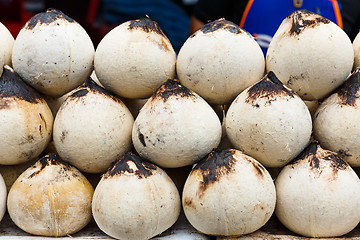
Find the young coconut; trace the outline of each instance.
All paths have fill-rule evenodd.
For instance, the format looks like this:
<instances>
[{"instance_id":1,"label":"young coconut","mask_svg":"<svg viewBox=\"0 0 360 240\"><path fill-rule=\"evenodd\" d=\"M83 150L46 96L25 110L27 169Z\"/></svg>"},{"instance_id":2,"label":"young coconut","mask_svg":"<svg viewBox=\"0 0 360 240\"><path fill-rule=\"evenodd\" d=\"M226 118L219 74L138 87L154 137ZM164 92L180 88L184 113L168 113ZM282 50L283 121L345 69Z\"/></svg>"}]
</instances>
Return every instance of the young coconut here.
<instances>
[{"instance_id":1,"label":"young coconut","mask_svg":"<svg viewBox=\"0 0 360 240\"><path fill-rule=\"evenodd\" d=\"M4 65L11 65L11 58L13 45L14 43L14 39L12 35L8 29L0 22L0 40L1 38L0 45L0 77L2 74Z\"/></svg>"},{"instance_id":2,"label":"young coconut","mask_svg":"<svg viewBox=\"0 0 360 240\"><path fill-rule=\"evenodd\" d=\"M277 78L274 73L269 72L261 81L245 90L236 98L230 106L227 112L225 123L227 135L231 143L238 149L255 158L267 167L281 167L290 161L295 157L307 146L310 141L312 130L312 121L310 113L306 105L296 93L282 84Z\"/></svg>"},{"instance_id":3,"label":"young coconut","mask_svg":"<svg viewBox=\"0 0 360 240\"><path fill-rule=\"evenodd\" d=\"M11 219L21 229L31 234L37 235L58 237L75 233L84 227L91 219L91 202L94 189L81 172L74 167L63 161L56 154L49 154L42 158L20 175L11 188L8 195L7 207Z\"/></svg>"},{"instance_id":4,"label":"young coconut","mask_svg":"<svg viewBox=\"0 0 360 240\"><path fill-rule=\"evenodd\" d=\"M309 146L295 161L284 167L278 176L275 183L277 195L276 209L275 212L279 220L290 230L298 234L309 237L335 237L343 235L349 232L357 226L360 220L360 197L360 181L354 170L334 152L328 150L322 149L317 142L313 142Z\"/></svg>"},{"instance_id":5,"label":"young coconut","mask_svg":"<svg viewBox=\"0 0 360 240\"><path fill-rule=\"evenodd\" d=\"M3 178L1 174L0 175L0 223L5 213L6 209L6 205L7 191L5 183Z\"/></svg>"},{"instance_id":6,"label":"young coconut","mask_svg":"<svg viewBox=\"0 0 360 240\"><path fill-rule=\"evenodd\" d=\"M170 42L160 28L158 24L147 16L140 19L129 21L123 23L112 30L101 40L96 50L94 62L94 66L96 74L100 82L108 89L122 97L129 98L148 98L163 83L168 79L175 77L175 72L176 54Z\"/></svg>"},{"instance_id":7,"label":"young coconut","mask_svg":"<svg viewBox=\"0 0 360 240\"><path fill-rule=\"evenodd\" d=\"M236 236L250 233L256 231L266 223L270 218L275 208L276 196L275 187L272 178L265 168L256 160L238 150L232 149L220 150L222 149L215 149L206 157L198 163L194 167L186 181L182 196L182 203L185 214L192 226L200 232L210 235L225 236Z\"/></svg>"},{"instance_id":8,"label":"young coconut","mask_svg":"<svg viewBox=\"0 0 360 240\"><path fill-rule=\"evenodd\" d=\"M353 70L354 70L359 67L360 67L360 31L355 38L353 42L354 58L354 63Z\"/></svg>"},{"instance_id":9,"label":"young coconut","mask_svg":"<svg viewBox=\"0 0 360 240\"><path fill-rule=\"evenodd\" d=\"M127 240L142 240L149 239L163 232L172 226L178 218L181 206L180 197L179 193L175 185L167 174L161 169L155 165L144 161L137 156L131 153L125 153L123 157L112 166L103 176L96 188L94 193L92 205L92 210L95 221L101 230L110 236L118 239Z\"/></svg>"},{"instance_id":10,"label":"young coconut","mask_svg":"<svg viewBox=\"0 0 360 240\"><path fill-rule=\"evenodd\" d=\"M221 124L219 119L215 112L207 102L194 92L183 86L176 80L169 79L153 94L140 111L134 123L132 134L132 138L133 144L136 150L142 158L149 160L162 167L167 168L175 168L190 165L198 161L218 145L221 139Z\"/></svg>"},{"instance_id":11,"label":"young coconut","mask_svg":"<svg viewBox=\"0 0 360 240\"><path fill-rule=\"evenodd\" d=\"M12 61L14 69L25 81L44 94L52 96L61 96L83 83L90 75L93 69L94 47L92 42L89 36L82 26L75 21L58 10L50 9L32 17L20 31L15 41L12 54Z\"/></svg>"},{"instance_id":12,"label":"young coconut","mask_svg":"<svg viewBox=\"0 0 360 240\"><path fill-rule=\"evenodd\" d=\"M178 78L182 84L197 93L211 104L220 104L229 103L242 91L249 86L260 80L264 73L265 69L265 63L264 56L260 47L249 33L235 24L222 18L218 20L206 24L189 37L180 50L178 56L176 66Z\"/></svg>"},{"instance_id":13,"label":"young coconut","mask_svg":"<svg viewBox=\"0 0 360 240\"><path fill-rule=\"evenodd\" d=\"M344 160L348 162L352 166L360 167L360 144L359 140L360 136L360 127L357 120L360 118L360 101L359 97L360 91L360 68L358 68L337 91L324 100L315 114L314 123L314 138L319 141L321 145L325 148L336 152L342 156Z\"/></svg>"},{"instance_id":14,"label":"young coconut","mask_svg":"<svg viewBox=\"0 0 360 240\"><path fill-rule=\"evenodd\" d=\"M72 93L64 102L56 115L54 123L53 136L55 147L61 158L75 166L83 172L94 173L101 173L106 171L112 163L130 149L132 145L131 138L131 133L134 120L132 115L128 109L121 100L104 89L88 78L85 84Z\"/></svg>"},{"instance_id":15,"label":"young coconut","mask_svg":"<svg viewBox=\"0 0 360 240\"><path fill-rule=\"evenodd\" d=\"M53 116L46 102L39 93L22 81L18 74L6 64L3 69L3 73L0 79L0 140L0 164L5 165L10 165L19 164L37 157L46 147L50 140L52 131L53 121Z\"/></svg>"},{"instance_id":16,"label":"young coconut","mask_svg":"<svg viewBox=\"0 0 360 240\"><path fill-rule=\"evenodd\" d=\"M318 100L323 98L343 83L351 72L354 60L354 56L352 44L348 36L339 26L327 19L321 16L306 10L299 10L292 13L284 19L274 36L269 46L266 57L266 72L273 71L283 83L298 93L300 97L306 100Z\"/></svg>"}]
</instances>

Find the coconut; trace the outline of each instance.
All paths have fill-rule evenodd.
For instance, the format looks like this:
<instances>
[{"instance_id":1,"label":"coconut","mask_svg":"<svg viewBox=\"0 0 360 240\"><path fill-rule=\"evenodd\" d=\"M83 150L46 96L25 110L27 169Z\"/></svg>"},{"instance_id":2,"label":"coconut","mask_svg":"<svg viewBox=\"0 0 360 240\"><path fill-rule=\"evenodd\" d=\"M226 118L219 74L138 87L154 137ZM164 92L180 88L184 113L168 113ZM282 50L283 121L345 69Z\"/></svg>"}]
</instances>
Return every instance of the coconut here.
<instances>
[{"instance_id":1,"label":"coconut","mask_svg":"<svg viewBox=\"0 0 360 240\"><path fill-rule=\"evenodd\" d=\"M6 205L7 191L5 183L3 178L1 174L0 175L0 223L5 213L6 209Z\"/></svg>"},{"instance_id":2,"label":"coconut","mask_svg":"<svg viewBox=\"0 0 360 240\"><path fill-rule=\"evenodd\" d=\"M234 236L246 234L256 231L261 227L270 219L275 207L276 195L274 183L270 175L264 167L256 160L244 154L240 150L230 149L223 150L217 149L211 152L208 156L195 165L186 181L182 195L182 203L185 214L191 225L200 232L210 235L225 236Z\"/></svg>"},{"instance_id":3,"label":"coconut","mask_svg":"<svg viewBox=\"0 0 360 240\"><path fill-rule=\"evenodd\" d=\"M104 89L88 78L84 86L80 87L69 96L64 102L57 113L54 124L53 136L55 147L61 158L67 161L75 166L83 172L96 173L105 172L111 164L131 148L131 133L134 120L131 113L121 100Z\"/></svg>"},{"instance_id":4,"label":"coconut","mask_svg":"<svg viewBox=\"0 0 360 240\"><path fill-rule=\"evenodd\" d=\"M142 158L149 160L162 167L167 168L175 168L190 165L198 161L210 152L213 148L217 147L221 139L221 124L219 118L209 104L196 93L181 85L178 81L169 79L153 94L140 111L134 123L132 134L132 138L133 144L136 150Z\"/></svg>"},{"instance_id":5,"label":"coconut","mask_svg":"<svg viewBox=\"0 0 360 240\"><path fill-rule=\"evenodd\" d=\"M94 189L81 172L58 157L54 154L49 154L42 158L20 175L11 188L8 195L7 207L11 219L18 227L27 232L34 235L51 236L57 237L72 234L83 228L91 219L91 202Z\"/></svg>"},{"instance_id":6,"label":"coconut","mask_svg":"<svg viewBox=\"0 0 360 240\"><path fill-rule=\"evenodd\" d=\"M95 190L92 205L92 210L95 221L101 230L110 236L118 239L129 240L138 239L136 240L149 239L157 235L171 227L177 221L180 211L181 205L179 193L175 185L165 171L153 164L144 161L137 156L131 153L126 153L123 157L112 166L102 177Z\"/></svg>"},{"instance_id":7,"label":"coconut","mask_svg":"<svg viewBox=\"0 0 360 240\"><path fill-rule=\"evenodd\" d=\"M360 67L360 31L355 38L353 42L354 58L354 64L353 68L354 70L359 67Z\"/></svg>"},{"instance_id":8,"label":"coconut","mask_svg":"<svg viewBox=\"0 0 360 240\"><path fill-rule=\"evenodd\" d=\"M314 124L314 136L320 143L325 148L339 153L350 165L360 167L360 144L359 140L360 136L360 127L357 122L360 117L360 101L359 97L360 91L360 68L358 68L337 91L324 100L315 113Z\"/></svg>"},{"instance_id":9,"label":"coconut","mask_svg":"<svg viewBox=\"0 0 360 240\"><path fill-rule=\"evenodd\" d=\"M351 41L345 32L339 26L327 19L321 16L306 10L297 10L285 18L274 35L267 51L266 60L266 72L273 71L283 83L298 93L300 97L306 100L316 100L324 98L332 91L343 83L351 72L354 60L354 55Z\"/></svg>"},{"instance_id":10,"label":"coconut","mask_svg":"<svg viewBox=\"0 0 360 240\"><path fill-rule=\"evenodd\" d=\"M269 72L262 80L242 92L233 102L230 106L227 112L225 123L227 135L231 143L238 149L253 157L267 167L282 167L300 153L309 143L312 131L312 121L310 113L306 105L296 93L282 84L277 78L274 73Z\"/></svg>"},{"instance_id":11,"label":"coconut","mask_svg":"<svg viewBox=\"0 0 360 240\"><path fill-rule=\"evenodd\" d=\"M14 42L14 39L12 35L8 29L0 22L0 40L1 38L0 45L0 77L2 74L4 64L5 65L11 65L11 60L12 50Z\"/></svg>"},{"instance_id":12,"label":"coconut","mask_svg":"<svg viewBox=\"0 0 360 240\"><path fill-rule=\"evenodd\" d=\"M92 42L89 36L82 26L75 21L58 10L50 9L34 16L26 23L19 33L15 41L12 54L12 62L14 68L25 81L44 94L52 96L61 96L83 83L90 75L93 69L94 47Z\"/></svg>"},{"instance_id":13,"label":"coconut","mask_svg":"<svg viewBox=\"0 0 360 240\"><path fill-rule=\"evenodd\" d=\"M275 183L277 195L276 209L275 212L279 220L290 230L298 234L309 237L335 237L343 235L349 232L357 226L360 220L360 197L360 181L354 170L334 152L328 150L322 149L318 143L314 142L292 163L284 167L278 176Z\"/></svg>"},{"instance_id":14,"label":"coconut","mask_svg":"<svg viewBox=\"0 0 360 240\"><path fill-rule=\"evenodd\" d=\"M110 90L120 96L127 98L148 98L163 83L168 79L175 77L175 72L176 54L170 42L160 28L158 24L147 16L140 19L128 21L119 25L106 34L99 44L96 50L94 64L96 75L105 88Z\"/></svg>"},{"instance_id":15,"label":"coconut","mask_svg":"<svg viewBox=\"0 0 360 240\"><path fill-rule=\"evenodd\" d=\"M7 165L19 164L35 158L45 149L50 140L51 136L53 121L53 117L50 109L45 101L39 93L22 81L18 74L13 69L6 65L3 69L3 73L0 79L0 140L0 164Z\"/></svg>"},{"instance_id":16,"label":"coconut","mask_svg":"<svg viewBox=\"0 0 360 240\"><path fill-rule=\"evenodd\" d=\"M210 103L215 104L222 104L231 102L239 93L249 86L261 79L264 74L265 68L265 63L264 56L260 47L252 36L246 31L235 24L222 18L218 20L206 24L189 37L181 48L178 55L176 66L178 78L183 85L194 91Z\"/></svg>"}]
</instances>

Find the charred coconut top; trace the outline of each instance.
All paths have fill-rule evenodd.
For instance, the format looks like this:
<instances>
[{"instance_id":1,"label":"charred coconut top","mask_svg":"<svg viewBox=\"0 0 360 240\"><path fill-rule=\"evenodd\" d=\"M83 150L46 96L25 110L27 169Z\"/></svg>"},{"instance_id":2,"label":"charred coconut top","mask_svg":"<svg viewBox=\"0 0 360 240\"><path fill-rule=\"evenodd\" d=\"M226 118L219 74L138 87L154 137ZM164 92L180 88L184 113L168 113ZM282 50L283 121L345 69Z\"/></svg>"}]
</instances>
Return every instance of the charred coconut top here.
<instances>
[{"instance_id":1,"label":"charred coconut top","mask_svg":"<svg viewBox=\"0 0 360 240\"><path fill-rule=\"evenodd\" d=\"M10 67L6 64L3 68L3 73L0 79L0 98L7 98L11 97L19 99L24 100L31 103L37 103L42 102L42 98L40 94L34 89L23 81L19 75ZM3 108L7 106L7 101L1 101L0 108Z\"/></svg>"},{"instance_id":2,"label":"charred coconut top","mask_svg":"<svg viewBox=\"0 0 360 240\"><path fill-rule=\"evenodd\" d=\"M245 31L239 27L239 26L234 23L230 21L228 21L223 18L216 20L206 24L200 28L200 32L201 30L204 34L213 32L219 30L226 30L230 32L235 34L244 33Z\"/></svg>"},{"instance_id":3,"label":"charred coconut top","mask_svg":"<svg viewBox=\"0 0 360 240\"><path fill-rule=\"evenodd\" d=\"M174 79L168 79L166 82L161 85L155 93L151 96L150 100L153 101L160 98L161 99L165 102L172 96L173 97L181 97L179 98L188 97L195 97L195 95L186 87L180 84L178 80Z\"/></svg>"},{"instance_id":4,"label":"charred coconut top","mask_svg":"<svg viewBox=\"0 0 360 240\"><path fill-rule=\"evenodd\" d=\"M143 31L147 33L154 32L163 36L167 38L156 21L153 21L149 16L145 15L145 16L139 19L135 20L131 20L128 29L131 30L138 29Z\"/></svg>"},{"instance_id":5,"label":"charred coconut top","mask_svg":"<svg viewBox=\"0 0 360 240\"><path fill-rule=\"evenodd\" d=\"M39 23L39 25L44 24L48 25L53 22L60 20L64 20L71 23L76 21L69 17L59 10L53 9L49 9L45 12L42 12L37 14L30 19L25 25L24 28L30 30L31 30L37 26Z\"/></svg>"},{"instance_id":6,"label":"charred coconut top","mask_svg":"<svg viewBox=\"0 0 360 240\"><path fill-rule=\"evenodd\" d=\"M327 24L331 21L319 15L304 9L303 9L293 12L286 18L292 21L292 26L290 30L290 35L299 35L304 29L309 28L313 28L321 24Z\"/></svg>"},{"instance_id":7,"label":"charred coconut top","mask_svg":"<svg viewBox=\"0 0 360 240\"><path fill-rule=\"evenodd\" d=\"M261 81L251 87L247 90L248 95L246 99L246 103L250 103L254 104L258 107L260 106L254 103L260 98L265 98L269 104L277 98L275 97L282 96L289 97L293 98L295 96L295 92L292 90L285 87L272 71L271 71L266 75L265 75Z\"/></svg>"},{"instance_id":8,"label":"charred coconut top","mask_svg":"<svg viewBox=\"0 0 360 240\"><path fill-rule=\"evenodd\" d=\"M138 156L130 152L129 153L125 153L122 158L118 161L114 163L104 175L104 179L117 175L123 175L126 173L137 176L139 179L146 178L152 175L154 170L157 170L157 166L151 163L147 162L143 160Z\"/></svg>"},{"instance_id":9,"label":"charred coconut top","mask_svg":"<svg viewBox=\"0 0 360 240\"><path fill-rule=\"evenodd\" d=\"M324 167L322 163L324 161L328 162L335 176L339 170L344 170L349 167L348 163L343 160L342 160L340 156L334 152L327 150L323 149L317 141L313 141L298 157L294 159L294 161L290 164L289 164L292 168L296 165L303 161L307 161L308 163L309 168L314 171L321 174L322 170Z\"/></svg>"},{"instance_id":10,"label":"charred coconut top","mask_svg":"<svg viewBox=\"0 0 360 240\"><path fill-rule=\"evenodd\" d=\"M357 68L346 81L337 92L337 94L341 100L341 104L343 105L356 106L356 102L359 97L360 83L360 68Z\"/></svg>"},{"instance_id":11,"label":"charred coconut top","mask_svg":"<svg viewBox=\"0 0 360 240\"><path fill-rule=\"evenodd\" d=\"M77 90L68 97L75 98L80 98L86 95L88 94L86 93L92 92L98 94L104 95L105 97L109 97L118 102L121 100L112 94L112 93L100 86L94 81L93 81L91 77L90 77L86 79L84 84Z\"/></svg>"},{"instance_id":12,"label":"charred coconut top","mask_svg":"<svg viewBox=\"0 0 360 240\"><path fill-rule=\"evenodd\" d=\"M39 170L34 172L30 175L29 174L29 178L32 178L40 173L48 166L58 166L62 168L62 171L58 172L62 175L66 177L67 176L65 173L70 171L73 172L70 174L74 177L78 177L77 172L71 171L72 168L73 168L70 164L65 161L64 161L58 156L54 153L52 153L45 155L45 156L38 160L38 162L33 165L33 168L37 168L37 163L41 164L39 165L41 166Z\"/></svg>"}]
</instances>

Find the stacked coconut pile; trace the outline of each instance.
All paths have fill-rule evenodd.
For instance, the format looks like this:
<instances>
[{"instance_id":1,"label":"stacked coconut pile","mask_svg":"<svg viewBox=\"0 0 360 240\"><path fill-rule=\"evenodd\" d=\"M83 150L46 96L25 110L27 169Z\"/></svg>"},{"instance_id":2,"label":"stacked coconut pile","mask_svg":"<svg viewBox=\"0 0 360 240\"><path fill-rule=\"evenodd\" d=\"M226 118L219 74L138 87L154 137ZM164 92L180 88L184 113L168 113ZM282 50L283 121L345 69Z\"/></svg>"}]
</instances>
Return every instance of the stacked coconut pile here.
<instances>
[{"instance_id":1,"label":"stacked coconut pile","mask_svg":"<svg viewBox=\"0 0 360 240\"><path fill-rule=\"evenodd\" d=\"M353 168L360 166L360 128L356 121L360 116L360 69L360 36L352 44L345 32L332 22L316 14L302 10L292 13L282 22L271 43L265 59L259 46L250 34L231 22L221 19L208 23L188 38L177 55L159 26L147 16L121 24L106 35L95 50L89 36L77 22L57 10L49 10L32 17L14 40L4 26L0 25L0 62L1 66L0 91L0 172L4 178L0 177L0 220L6 210L16 227L32 235L55 237L71 235L81 231L92 219L104 234L119 239L202 239L235 237L249 239L273 217L295 234L308 237L338 237L350 232L360 223L360 180Z\"/></svg>"}]
</instances>

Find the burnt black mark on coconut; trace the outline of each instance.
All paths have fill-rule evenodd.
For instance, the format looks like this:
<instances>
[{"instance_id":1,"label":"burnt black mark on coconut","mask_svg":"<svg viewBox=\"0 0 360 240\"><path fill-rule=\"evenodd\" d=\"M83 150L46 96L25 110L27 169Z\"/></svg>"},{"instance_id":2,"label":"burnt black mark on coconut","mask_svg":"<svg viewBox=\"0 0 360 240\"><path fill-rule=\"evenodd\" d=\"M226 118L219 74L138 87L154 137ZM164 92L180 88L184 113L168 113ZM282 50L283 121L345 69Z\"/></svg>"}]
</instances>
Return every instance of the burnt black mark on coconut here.
<instances>
[{"instance_id":1,"label":"burnt black mark on coconut","mask_svg":"<svg viewBox=\"0 0 360 240\"><path fill-rule=\"evenodd\" d=\"M186 87L182 85L181 85L179 81L174 79L168 79L167 81L160 86L150 98L150 101L154 101L156 99L161 99L165 102L171 97L183 98L188 97L195 97L195 95Z\"/></svg>"},{"instance_id":2,"label":"burnt black mark on coconut","mask_svg":"<svg viewBox=\"0 0 360 240\"><path fill-rule=\"evenodd\" d=\"M90 77L86 79L84 84L80 86L78 90L77 90L69 96L74 99L79 99L85 96L90 92L97 94L103 95L104 97L109 98L115 101L116 102L122 103L122 101L117 97L109 91L100 86Z\"/></svg>"},{"instance_id":3,"label":"burnt black mark on coconut","mask_svg":"<svg viewBox=\"0 0 360 240\"><path fill-rule=\"evenodd\" d=\"M226 30L232 33L237 34L244 33L245 31L239 27L239 26L234 23L230 21L228 21L223 18L216 20L208 23L203 26L198 30L201 31L205 34L213 32L219 30Z\"/></svg>"},{"instance_id":4,"label":"burnt black mark on coconut","mask_svg":"<svg viewBox=\"0 0 360 240\"><path fill-rule=\"evenodd\" d=\"M344 105L352 106L356 106L356 103L359 98L360 82L360 68L357 68L349 77L341 87L337 90L337 94L341 101L341 104Z\"/></svg>"},{"instance_id":5,"label":"burnt black mark on coconut","mask_svg":"<svg viewBox=\"0 0 360 240\"><path fill-rule=\"evenodd\" d=\"M165 37L165 35L157 22L152 20L149 16L146 15L141 18L136 20L131 20L128 29L131 30L138 29L143 31L147 33L154 32L159 34Z\"/></svg>"},{"instance_id":6,"label":"burnt black mark on coconut","mask_svg":"<svg viewBox=\"0 0 360 240\"><path fill-rule=\"evenodd\" d=\"M156 165L153 164L146 161L142 159L138 156L130 152L128 152L123 155L121 159L114 163L109 169L103 176L105 179L116 175L121 175L125 173L125 172L134 174L135 175L140 179L148 177L152 175L153 175L153 171L157 169ZM131 161L136 167L136 169L133 169L129 164Z\"/></svg>"},{"instance_id":7,"label":"burnt black mark on coconut","mask_svg":"<svg viewBox=\"0 0 360 240\"><path fill-rule=\"evenodd\" d=\"M313 28L321 24L327 24L331 21L321 16L318 16L313 19L313 18L316 14L307 10L302 9L304 10L299 10L294 12L288 16L287 17L287 18L292 20L292 25L290 31L290 35L299 35L304 29L309 28Z\"/></svg>"},{"instance_id":8,"label":"burnt black mark on coconut","mask_svg":"<svg viewBox=\"0 0 360 240\"><path fill-rule=\"evenodd\" d=\"M330 165L335 177L339 170L345 170L349 165L336 153L328 150L322 149L318 141L314 140L305 150L296 157L291 164L291 165L295 165L301 161L308 161L310 169L317 170L321 170L322 166L321 162L324 161L330 161Z\"/></svg>"},{"instance_id":9,"label":"burnt black mark on coconut","mask_svg":"<svg viewBox=\"0 0 360 240\"><path fill-rule=\"evenodd\" d=\"M37 161L39 162L41 166L39 170L32 173L29 177L30 178L32 178L37 175L44 170L47 166L56 165L61 166L62 168L62 172L66 172L72 169L72 166L68 163L60 158L57 154L53 153L49 153L51 154L46 155L39 160ZM75 177L79 175L73 174L74 178Z\"/></svg>"},{"instance_id":10,"label":"burnt black mark on coconut","mask_svg":"<svg viewBox=\"0 0 360 240\"><path fill-rule=\"evenodd\" d=\"M138 138L141 143L145 148L146 146L146 144L144 136L140 131L140 129L138 129L139 134L138 132Z\"/></svg>"},{"instance_id":11,"label":"burnt black mark on coconut","mask_svg":"<svg viewBox=\"0 0 360 240\"><path fill-rule=\"evenodd\" d=\"M6 65L3 69L3 73L0 79L0 109L6 108L10 106L10 103L9 99L3 99L6 98L11 98L15 99L24 100L31 103L37 103L44 102L44 100L40 94L33 88L29 85L24 82L21 78L13 69Z\"/></svg>"},{"instance_id":12,"label":"burnt black mark on coconut","mask_svg":"<svg viewBox=\"0 0 360 240\"><path fill-rule=\"evenodd\" d=\"M26 29L31 30L37 26L39 24L47 24L47 25L58 20L65 20L71 23L76 21L69 17L59 10L53 9L49 9L45 12L42 12L37 14L30 19L26 24L24 27Z\"/></svg>"},{"instance_id":13,"label":"burnt black mark on coconut","mask_svg":"<svg viewBox=\"0 0 360 240\"><path fill-rule=\"evenodd\" d=\"M267 103L271 104L272 101L276 100L277 97L282 96L293 98L296 95L295 92L285 87L272 71L270 71L261 81L254 85L247 91L248 95L246 99L245 100L246 103L250 103L251 104L255 107L260 107L260 105L256 102L259 98L263 98L267 99Z\"/></svg>"},{"instance_id":14,"label":"burnt black mark on coconut","mask_svg":"<svg viewBox=\"0 0 360 240\"><path fill-rule=\"evenodd\" d=\"M231 150L215 149L201 160L197 164L192 171L193 172L199 171L203 178L200 184L199 190L198 191L200 199L208 187L212 184L218 181L223 175L227 175L234 171L233 166L236 161L233 156L233 151Z\"/></svg>"}]
</instances>

